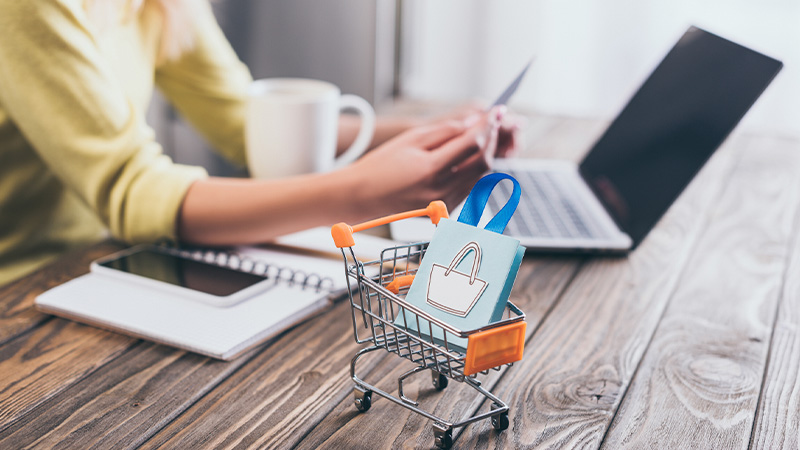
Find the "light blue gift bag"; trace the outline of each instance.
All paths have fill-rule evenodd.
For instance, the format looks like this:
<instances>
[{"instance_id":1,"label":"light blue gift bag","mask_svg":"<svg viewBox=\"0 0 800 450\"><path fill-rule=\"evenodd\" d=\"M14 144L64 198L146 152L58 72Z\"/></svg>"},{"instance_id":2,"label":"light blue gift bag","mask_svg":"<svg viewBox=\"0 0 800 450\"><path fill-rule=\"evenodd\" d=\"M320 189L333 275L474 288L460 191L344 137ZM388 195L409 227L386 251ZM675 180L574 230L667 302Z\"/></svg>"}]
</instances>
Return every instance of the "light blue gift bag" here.
<instances>
[{"instance_id":1,"label":"light blue gift bag","mask_svg":"<svg viewBox=\"0 0 800 450\"><path fill-rule=\"evenodd\" d=\"M501 319L525 251L518 240L502 234L518 205L521 194L519 183L510 175L499 173L492 173L479 180L471 191L457 220L441 219L426 251L413 282L406 296L406 301L439 319L463 331L474 330ZM505 206L481 229L478 225L492 190L501 180L510 180L513 184L513 191ZM431 329L427 321L408 311L404 311L394 322L428 337ZM446 340L449 348L462 351L467 348L467 340L447 333ZM440 327L433 327L433 338L443 343L445 339Z\"/></svg>"}]
</instances>

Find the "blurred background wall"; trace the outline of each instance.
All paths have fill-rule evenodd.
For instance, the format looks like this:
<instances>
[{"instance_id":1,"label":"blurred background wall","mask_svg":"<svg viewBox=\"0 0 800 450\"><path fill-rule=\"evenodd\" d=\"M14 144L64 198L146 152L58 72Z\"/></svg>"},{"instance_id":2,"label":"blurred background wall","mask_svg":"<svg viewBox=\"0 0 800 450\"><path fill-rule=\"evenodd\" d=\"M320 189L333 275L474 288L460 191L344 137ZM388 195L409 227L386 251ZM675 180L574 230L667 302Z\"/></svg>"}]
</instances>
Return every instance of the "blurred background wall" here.
<instances>
[{"instance_id":1,"label":"blurred background wall","mask_svg":"<svg viewBox=\"0 0 800 450\"><path fill-rule=\"evenodd\" d=\"M339 85L344 92L358 94L373 103L378 111L390 108L394 97L426 101L457 102L475 98L491 100L531 57L535 57L533 68L511 104L514 108L547 114L612 118L691 23L782 60L785 68L740 125L739 129L800 137L800 0L673 0L669 2L619 0L217 0L213 5L226 35L255 78L286 76L324 79ZM149 114L167 151L179 162L204 165L218 175L243 175L211 152L197 135L157 97Z\"/></svg>"},{"instance_id":2,"label":"blurred background wall","mask_svg":"<svg viewBox=\"0 0 800 450\"><path fill-rule=\"evenodd\" d=\"M534 65L514 99L512 105L545 113L599 117L613 117L688 27L695 25L784 61L785 67L741 124L740 128L800 136L800 0L672 0L667 2L642 0L403 0L403 10L401 75L404 96L408 97L458 99L470 95L492 98L532 56L536 57Z\"/></svg>"}]
</instances>

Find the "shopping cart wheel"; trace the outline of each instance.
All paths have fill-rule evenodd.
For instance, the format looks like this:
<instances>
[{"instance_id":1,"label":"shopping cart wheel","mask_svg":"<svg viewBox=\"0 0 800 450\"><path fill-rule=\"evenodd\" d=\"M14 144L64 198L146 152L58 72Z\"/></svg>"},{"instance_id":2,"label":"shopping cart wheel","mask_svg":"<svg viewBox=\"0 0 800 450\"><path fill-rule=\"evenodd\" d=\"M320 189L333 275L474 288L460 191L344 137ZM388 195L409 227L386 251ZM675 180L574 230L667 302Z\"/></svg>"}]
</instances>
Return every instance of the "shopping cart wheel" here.
<instances>
[{"instance_id":1,"label":"shopping cart wheel","mask_svg":"<svg viewBox=\"0 0 800 450\"><path fill-rule=\"evenodd\" d=\"M432 381L433 385L436 390L440 391L446 388L448 384L448 378L442 374L438 372L431 370L432 377Z\"/></svg>"},{"instance_id":2,"label":"shopping cart wheel","mask_svg":"<svg viewBox=\"0 0 800 450\"><path fill-rule=\"evenodd\" d=\"M442 449L447 450L451 448L453 444L452 432L452 428L447 428L440 424L437 423L433 425L433 426L436 447Z\"/></svg>"},{"instance_id":3,"label":"shopping cart wheel","mask_svg":"<svg viewBox=\"0 0 800 450\"><path fill-rule=\"evenodd\" d=\"M365 412L369 410L371 406L371 401L372 391L365 390L357 386L354 389L354 403L357 409L361 412Z\"/></svg>"},{"instance_id":4,"label":"shopping cart wheel","mask_svg":"<svg viewBox=\"0 0 800 450\"><path fill-rule=\"evenodd\" d=\"M491 421L492 425L495 430L500 431L506 430L509 426L509 422L508 413L504 413L491 417Z\"/></svg>"}]
</instances>

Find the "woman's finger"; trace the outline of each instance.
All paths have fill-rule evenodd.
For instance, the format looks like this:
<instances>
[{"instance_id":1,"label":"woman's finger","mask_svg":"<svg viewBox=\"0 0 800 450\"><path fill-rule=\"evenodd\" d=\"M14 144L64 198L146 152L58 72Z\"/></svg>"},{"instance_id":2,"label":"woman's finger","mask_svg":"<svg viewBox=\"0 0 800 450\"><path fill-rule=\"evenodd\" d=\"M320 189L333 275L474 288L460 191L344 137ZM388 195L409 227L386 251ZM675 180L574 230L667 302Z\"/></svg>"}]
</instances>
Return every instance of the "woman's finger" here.
<instances>
[{"instance_id":1,"label":"woman's finger","mask_svg":"<svg viewBox=\"0 0 800 450\"><path fill-rule=\"evenodd\" d=\"M433 150L432 159L433 163L431 168L436 172L448 172L473 155L482 151L479 142L479 131L472 129L459 136L452 139L441 146Z\"/></svg>"},{"instance_id":2,"label":"woman's finger","mask_svg":"<svg viewBox=\"0 0 800 450\"><path fill-rule=\"evenodd\" d=\"M491 168L498 142L499 128L498 124L494 124L486 138L487 142L480 146L480 150L469 156L455 166L451 167L450 172L455 174L466 173L468 177L483 174Z\"/></svg>"},{"instance_id":3,"label":"woman's finger","mask_svg":"<svg viewBox=\"0 0 800 450\"><path fill-rule=\"evenodd\" d=\"M457 166L475 153L486 153L493 156L496 149L497 135L501 115L493 110L489 115L489 124L483 122L469 129L469 130L445 143L435 150L435 161L436 169L440 170L449 169Z\"/></svg>"},{"instance_id":4,"label":"woman's finger","mask_svg":"<svg viewBox=\"0 0 800 450\"><path fill-rule=\"evenodd\" d=\"M454 120L450 120L417 127L403 134L402 138L405 143L429 150L440 146L452 139L464 133L468 128L464 121Z\"/></svg>"}]
</instances>

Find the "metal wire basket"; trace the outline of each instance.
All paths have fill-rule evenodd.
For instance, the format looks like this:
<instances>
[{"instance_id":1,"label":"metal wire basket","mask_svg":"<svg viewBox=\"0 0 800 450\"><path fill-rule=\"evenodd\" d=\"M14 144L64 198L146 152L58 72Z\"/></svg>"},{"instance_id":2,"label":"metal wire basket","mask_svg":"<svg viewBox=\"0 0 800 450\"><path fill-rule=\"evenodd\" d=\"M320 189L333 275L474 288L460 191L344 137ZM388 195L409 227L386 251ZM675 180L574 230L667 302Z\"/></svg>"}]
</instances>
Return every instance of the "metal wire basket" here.
<instances>
[{"instance_id":1,"label":"metal wire basket","mask_svg":"<svg viewBox=\"0 0 800 450\"><path fill-rule=\"evenodd\" d=\"M411 211L356 225L338 224L333 227L332 232L336 245L341 249L344 260L354 332L356 342L373 344L357 352L351 362L351 376L355 384L354 390L355 406L362 412L369 410L375 393L434 421L435 444L440 448L451 448L453 430L490 417L494 429L501 431L508 427L508 405L482 387L476 375L521 360L525 333L525 314L509 301L504 319L476 330L461 330L405 301L405 297L427 248L427 242L390 247L381 252L380 259L368 262L359 262L353 250L353 233L398 220L426 215L435 223L448 214L443 202L433 202L426 209ZM403 395L403 382L407 377L430 369L434 388L438 390L446 389L449 379L467 384L491 402L491 410L454 421L449 421L419 407L419 403ZM364 355L377 350L383 350L410 361L417 366L398 377L398 396L393 395L366 382L356 374L357 361Z\"/></svg>"}]
</instances>

